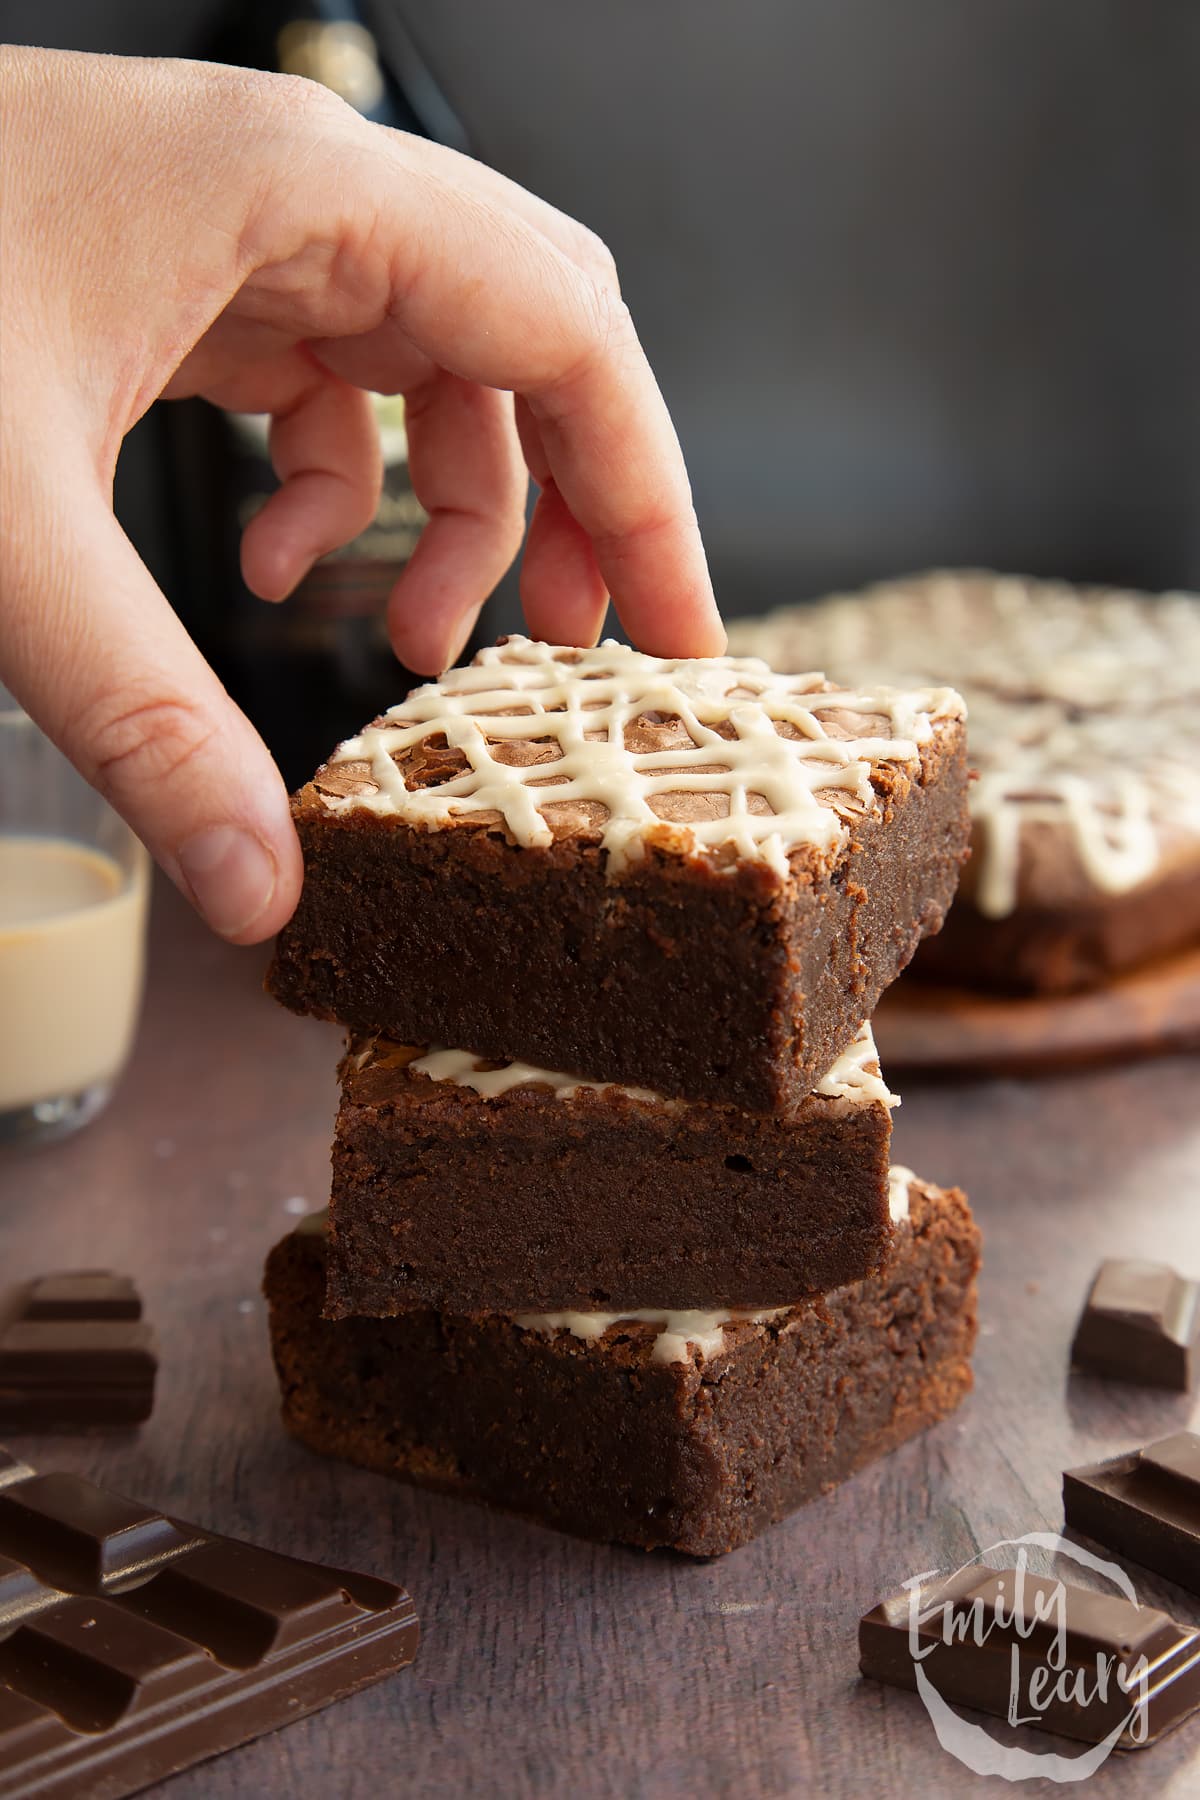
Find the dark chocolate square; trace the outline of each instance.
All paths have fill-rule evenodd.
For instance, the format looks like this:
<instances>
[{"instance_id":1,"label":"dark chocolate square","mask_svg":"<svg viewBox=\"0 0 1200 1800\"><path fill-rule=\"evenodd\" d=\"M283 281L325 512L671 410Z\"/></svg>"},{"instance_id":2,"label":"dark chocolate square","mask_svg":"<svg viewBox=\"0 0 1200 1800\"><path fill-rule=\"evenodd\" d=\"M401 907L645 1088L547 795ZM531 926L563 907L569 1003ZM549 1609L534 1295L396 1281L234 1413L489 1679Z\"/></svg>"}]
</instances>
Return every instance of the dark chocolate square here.
<instances>
[{"instance_id":1,"label":"dark chocolate square","mask_svg":"<svg viewBox=\"0 0 1200 1800\"><path fill-rule=\"evenodd\" d=\"M1164 1264L1129 1259L1105 1261L1095 1276L1071 1346L1072 1365L1082 1373L1185 1392L1195 1387L1200 1346L1200 1287Z\"/></svg>"},{"instance_id":2,"label":"dark chocolate square","mask_svg":"<svg viewBox=\"0 0 1200 1800\"><path fill-rule=\"evenodd\" d=\"M1200 1594L1200 1436L1186 1430L1149 1446L1090 1466L1063 1472L1064 1514L1068 1527Z\"/></svg>"},{"instance_id":3,"label":"dark chocolate square","mask_svg":"<svg viewBox=\"0 0 1200 1800\"><path fill-rule=\"evenodd\" d=\"M1200 1707L1200 1633L1156 1609L1136 1604L1121 1595L1097 1592L1025 1569L995 1569L974 1563L950 1577L928 1580L915 1592L901 1590L870 1611L859 1624L860 1669L868 1677L910 1689L917 1688L917 1669L942 1700L1008 1719L1015 1700L1023 1722L1094 1745L1115 1733L1115 1748L1134 1749L1153 1743ZM1032 1707L1024 1697L1038 1696Z\"/></svg>"},{"instance_id":4,"label":"dark chocolate square","mask_svg":"<svg viewBox=\"0 0 1200 1800\"><path fill-rule=\"evenodd\" d=\"M157 1365L155 1336L142 1314L141 1298L129 1278L102 1271L71 1271L40 1277L0 1296L0 1427L11 1429L82 1430L130 1426L148 1419L153 1407Z\"/></svg>"}]
</instances>

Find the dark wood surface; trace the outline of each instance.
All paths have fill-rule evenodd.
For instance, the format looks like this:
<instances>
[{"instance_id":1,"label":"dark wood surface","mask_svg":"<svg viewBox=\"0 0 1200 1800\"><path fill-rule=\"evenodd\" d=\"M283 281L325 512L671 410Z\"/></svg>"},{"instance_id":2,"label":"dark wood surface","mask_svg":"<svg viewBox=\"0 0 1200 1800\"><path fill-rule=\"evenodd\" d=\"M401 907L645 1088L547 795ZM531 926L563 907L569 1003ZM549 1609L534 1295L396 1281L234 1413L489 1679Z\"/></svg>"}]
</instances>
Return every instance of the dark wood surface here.
<instances>
[{"instance_id":1,"label":"dark wood surface","mask_svg":"<svg viewBox=\"0 0 1200 1800\"><path fill-rule=\"evenodd\" d=\"M70 1142L0 1160L0 1265L5 1279L67 1265L109 1265L138 1275L162 1338L163 1363L156 1415L137 1435L9 1440L33 1462L76 1469L195 1521L290 1552L404 1579L421 1611L426 1637L415 1669L175 1780L170 1800L399 1794L576 1796L981 1795L1000 1788L969 1775L940 1750L917 1697L861 1682L855 1673L858 1616L912 1572L962 1562L996 1539L1060 1525L1059 1472L1188 1423L1192 1402L1066 1377L1068 1342L1089 1277L1102 1254L1143 1253L1200 1274L1200 1061L1178 1057L1048 1079L906 1087L896 1126L896 1159L969 1190L987 1236L977 1393L958 1417L729 1557L705 1566L589 1545L311 1457L280 1431L258 1279L264 1252L298 1214L324 1201L338 1033L286 1015L260 995L261 952L234 952L209 939L170 892L157 894L148 1004L134 1063L108 1114ZM1200 1794L1200 1717L1154 1749L1109 1762L1089 1786L1090 1795L1177 1796ZM1200 1625L1200 1598L1140 1576L1139 1593ZM1064 1747L1029 1735L1029 1748Z\"/></svg>"},{"instance_id":2,"label":"dark wood surface","mask_svg":"<svg viewBox=\"0 0 1200 1800\"><path fill-rule=\"evenodd\" d=\"M1200 1050L1200 945L1125 975L1101 989L1063 996L1014 996L971 992L903 977L884 994L874 1020L875 1039L890 1074L970 1068L980 1074L1032 1073L1173 1050Z\"/></svg>"}]
</instances>

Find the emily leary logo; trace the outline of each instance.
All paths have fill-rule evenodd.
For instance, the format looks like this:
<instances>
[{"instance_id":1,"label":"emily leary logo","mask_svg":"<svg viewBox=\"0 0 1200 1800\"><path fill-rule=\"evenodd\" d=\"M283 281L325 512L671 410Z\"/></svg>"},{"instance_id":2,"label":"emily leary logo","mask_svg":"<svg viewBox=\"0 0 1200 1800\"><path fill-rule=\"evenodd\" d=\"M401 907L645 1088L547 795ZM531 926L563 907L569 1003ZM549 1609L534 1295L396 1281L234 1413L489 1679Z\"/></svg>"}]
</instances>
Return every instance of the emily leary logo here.
<instances>
[{"instance_id":1,"label":"emily leary logo","mask_svg":"<svg viewBox=\"0 0 1200 1800\"><path fill-rule=\"evenodd\" d=\"M1063 1784L1086 1780L1100 1768L1122 1737L1133 1747L1145 1741L1149 1662L1125 1643L1115 1650L1087 1632L1069 1640L1066 1589L1061 1581L1029 1570L1027 1553L1034 1548L1068 1558L1110 1582L1129 1603L1139 1604L1126 1571L1053 1533L1033 1533L994 1544L949 1578L932 1569L902 1583L908 1594L908 1649L913 1661L916 1688L928 1712L941 1747L974 1773L1018 1781L1035 1778ZM959 1716L938 1691L929 1660L942 1647L959 1658L987 1654L989 1662L1002 1658L1007 1643L1008 1725L1054 1725L1053 1711L1065 1709L1115 1720L1102 1738L1076 1756L1031 1752L1019 1746L1000 1743L983 1728ZM1000 1550L1016 1551L1015 1566L1000 1576L982 1560Z\"/></svg>"}]
</instances>

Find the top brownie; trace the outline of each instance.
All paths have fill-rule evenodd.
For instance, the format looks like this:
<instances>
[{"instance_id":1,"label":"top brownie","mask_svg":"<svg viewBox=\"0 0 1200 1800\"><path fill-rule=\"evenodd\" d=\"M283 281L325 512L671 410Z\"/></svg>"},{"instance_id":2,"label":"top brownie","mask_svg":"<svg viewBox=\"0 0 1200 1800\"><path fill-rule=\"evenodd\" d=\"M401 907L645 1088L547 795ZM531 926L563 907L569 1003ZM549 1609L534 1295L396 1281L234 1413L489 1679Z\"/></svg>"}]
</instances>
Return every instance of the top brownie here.
<instances>
[{"instance_id":1,"label":"top brownie","mask_svg":"<svg viewBox=\"0 0 1200 1800\"><path fill-rule=\"evenodd\" d=\"M267 987L285 1006L407 1041L454 1043L493 1060L522 1060L685 1098L775 1113L808 1094L948 907L967 844L963 702L949 689L837 689L818 673L780 676L753 657L662 661L612 642L584 651L511 638L424 687L339 749L292 802L307 867L300 905L278 941Z\"/></svg>"}]
</instances>

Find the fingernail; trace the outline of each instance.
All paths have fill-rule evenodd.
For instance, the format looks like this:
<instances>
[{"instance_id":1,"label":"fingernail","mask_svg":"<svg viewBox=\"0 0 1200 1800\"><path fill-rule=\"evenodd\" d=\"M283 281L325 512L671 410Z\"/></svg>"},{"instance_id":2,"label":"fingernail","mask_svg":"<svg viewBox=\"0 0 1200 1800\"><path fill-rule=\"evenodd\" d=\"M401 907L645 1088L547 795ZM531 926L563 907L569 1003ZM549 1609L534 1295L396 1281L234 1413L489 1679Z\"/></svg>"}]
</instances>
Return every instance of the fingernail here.
<instances>
[{"instance_id":1,"label":"fingernail","mask_svg":"<svg viewBox=\"0 0 1200 1800\"><path fill-rule=\"evenodd\" d=\"M710 656L722 656L728 651L728 637L723 621L714 603L707 624L707 631L705 639L706 647L702 654Z\"/></svg>"},{"instance_id":2,"label":"fingernail","mask_svg":"<svg viewBox=\"0 0 1200 1800\"><path fill-rule=\"evenodd\" d=\"M211 928L223 937L234 938L256 922L270 903L276 887L277 871L274 857L259 838L240 828L225 825L208 828L189 838L177 853L179 868L191 898Z\"/></svg>"},{"instance_id":3,"label":"fingernail","mask_svg":"<svg viewBox=\"0 0 1200 1800\"><path fill-rule=\"evenodd\" d=\"M464 653L472 635L478 615L478 608L472 608L459 623L452 634L448 654L447 668L453 666L459 662Z\"/></svg>"},{"instance_id":4,"label":"fingernail","mask_svg":"<svg viewBox=\"0 0 1200 1800\"><path fill-rule=\"evenodd\" d=\"M610 604L610 600L606 598L602 608L599 612L586 643L583 647L594 648L599 644L607 618Z\"/></svg>"}]
</instances>

